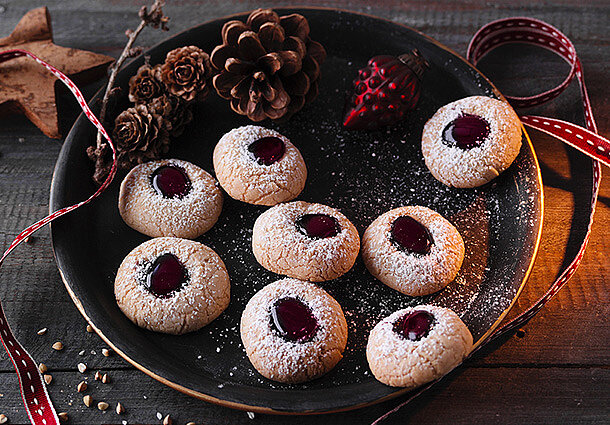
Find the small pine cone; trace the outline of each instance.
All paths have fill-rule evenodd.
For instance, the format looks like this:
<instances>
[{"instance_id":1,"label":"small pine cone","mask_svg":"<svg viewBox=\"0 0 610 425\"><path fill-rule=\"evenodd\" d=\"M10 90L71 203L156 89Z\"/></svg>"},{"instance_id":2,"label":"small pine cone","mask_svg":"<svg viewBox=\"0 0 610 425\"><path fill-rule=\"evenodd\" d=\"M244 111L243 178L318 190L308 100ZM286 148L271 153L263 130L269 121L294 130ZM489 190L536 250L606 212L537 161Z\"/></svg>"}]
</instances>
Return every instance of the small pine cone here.
<instances>
[{"instance_id":1,"label":"small pine cone","mask_svg":"<svg viewBox=\"0 0 610 425\"><path fill-rule=\"evenodd\" d=\"M223 27L221 33L223 44L216 46L211 55L211 64L219 72L213 79L214 88L221 97L230 100L231 107L234 111L255 121L260 121L266 118L277 119L289 117L317 96L320 67L326 57L325 49L318 43L309 38L309 25L306 18L298 14L281 16L269 9L257 9L250 14L245 23L237 20L228 21Z\"/></svg>"},{"instance_id":2,"label":"small pine cone","mask_svg":"<svg viewBox=\"0 0 610 425\"><path fill-rule=\"evenodd\" d=\"M149 102L153 99L163 95L165 92L165 88L163 82L158 79L160 64L152 68L148 63L139 68L136 74L129 81L129 93L128 97L130 101L136 104L144 104Z\"/></svg>"},{"instance_id":3,"label":"small pine cone","mask_svg":"<svg viewBox=\"0 0 610 425\"><path fill-rule=\"evenodd\" d=\"M183 99L188 102L195 100L201 101L205 99L209 92L209 86L208 81L212 75L212 70L208 54L196 46L186 46L172 50L168 53L165 62L161 65L160 72L160 78L164 83L168 92Z\"/></svg>"},{"instance_id":4,"label":"small pine cone","mask_svg":"<svg viewBox=\"0 0 610 425\"><path fill-rule=\"evenodd\" d=\"M189 104L180 98L170 94L166 94L152 100L148 106L153 113L160 115L164 118L167 124L167 128L171 136L176 137L181 135L186 125L191 122L193 117L190 104Z\"/></svg>"},{"instance_id":5,"label":"small pine cone","mask_svg":"<svg viewBox=\"0 0 610 425\"><path fill-rule=\"evenodd\" d=\"M169 148L169 136L167 128L167 124L162 116L153 112L145 105L137 105L124 111L116 118L113 134L113 138L118 152L118 166L126 169L149 160L160 158L161 154L166 153Z\"/></svg>"}]
</instances>

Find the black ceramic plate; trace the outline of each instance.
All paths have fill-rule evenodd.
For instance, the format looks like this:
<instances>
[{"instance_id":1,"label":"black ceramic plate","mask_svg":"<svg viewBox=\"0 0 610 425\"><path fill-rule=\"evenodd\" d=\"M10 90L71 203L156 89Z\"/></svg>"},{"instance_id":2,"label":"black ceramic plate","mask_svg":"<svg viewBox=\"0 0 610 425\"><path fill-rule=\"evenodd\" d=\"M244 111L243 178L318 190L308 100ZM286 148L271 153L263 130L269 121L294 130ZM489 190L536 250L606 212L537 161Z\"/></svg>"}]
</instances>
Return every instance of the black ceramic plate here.
<instances>
[{"instance_id":1,"label":"black ceramic plate","mask_svg":"<svg viewBox=\"0 0 610 425\"><path fill-rule=\"evenodd\" d=\"M214 228L198 240L214 249L225 261L231 278L232 296L230 307L216 320L199 332L181 336L162 335L137 328L120 312L113 298L113 282L117 268L126 254L148 238L124 225L116 208L119 185L124 174L119 174L107 192L92 204L56 221L52 227L53 246L59 269L75 304L107 343L132 364L157 379L190 395L236 408L275 413L309 413L345 410L377 402L405 391L380 384L370 374L364 353L369 330L383 317L400 308L421 303L432 303L452 308L463 318L477 342L494 328L516 299L527 277L537 249L542 221L542 188L536 157L525 133L521 153L509 170L485 187L472 190L451 189L436 181L425 167L420 150L422 126L441 105L469 95L501 96L488 80L456 54L415 30L376 18L337 10L304 9L281 10L281 14L300 12L309 19L312 38L321 42L328 51L318 98L285 123L262 123L287 135L302 152L309 171L307 185L299 199L338 207L356 226L360 234L375 217L392 208L410 204L427 205L455 223L466 243L466 259L457 280L438 294L414 299L392 290L372 278L359 258L352 270L339 279L321 284L343 306L349 327L349 342L344 358L332 372L322 378L303 385L281 385L262 378L250 365L239 339L239 316L253 293L280 277L258 266L250 247L253 222L265 209L226 198L222 214ZM417 108L401 126L378 132L356 132L343 130L341 122L345 93L357 71L374 54L398 54L417 48L432 64L423 81L422 98ZM67 137L57 163L51 191L51 211L87 198L95 189L91 182L92 166L84 153L95 137L93 126L81 115ZM195 109L195 120L181 137L173 142L170 157L188 160L212 173L212 151L218 139L228 130L250 122L232 112L223 100L213 96ZM194 44L209 52L220 42L220 30L226 18L192 28L150 49L151 63L160 63L171 48ZM141 57L119 73L118 83L124 87L143 61Z\"/></svg>"}]
</instances>

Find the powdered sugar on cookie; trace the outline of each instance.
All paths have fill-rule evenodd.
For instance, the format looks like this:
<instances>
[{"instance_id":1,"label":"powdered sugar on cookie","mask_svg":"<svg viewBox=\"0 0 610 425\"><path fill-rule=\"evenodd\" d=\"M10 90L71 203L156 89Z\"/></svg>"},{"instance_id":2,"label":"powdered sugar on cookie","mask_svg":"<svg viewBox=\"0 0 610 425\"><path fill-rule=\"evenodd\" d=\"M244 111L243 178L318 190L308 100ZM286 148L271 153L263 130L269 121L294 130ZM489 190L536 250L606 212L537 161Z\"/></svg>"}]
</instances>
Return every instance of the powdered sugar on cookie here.
<instances>
[{"instance_id":1,"label":"powdered sugar on cookie","mask_svg":"<svg viewBox=\"0 0 610 425\"><path fill-rule=\"evenodd\" d=\"M240 327L242 340L247 354L255 368L264 376L275 381L290 383L304 382L319 377L333 368L341 358L347 342L347 325L341 308L337 301L322 289L311 283L287 278L268 285L252 297L243 313ZM294 342L284 339L271 325L271 311L276 301L286 297L293 297L307 305L318 322L318 327L312 339L306 342Z\"/></svg>"},{"instance_id":2,"label":"powdered sugar on cookie","mask_svg":"<svg viewBox=\"0 0 610 425\"><path fill-rule=\"evenodd\" d=\"M229 277L223 262L213 250L202 244L190 240L167 237L151 239L140 245L128 254L119 268L115 282L115 297L120 308L126 316L139 326L155 331L174 334L181 334L199 329L218 317L230 302L230 286ZM168 253L173 255L185 266L188 276L187 283L168 298L158 298L143 286L151 264L160 256Z\"/></svg>"},{"instance_id":3,"label":"powdered sugar on cookie","mask_svg":"<svg viewBox=\"0 0 610 425\"><path fill-rule=\"evenodd\" d=\"M520 120L510 105L505 102L485 96L471 96L448 104L440 108L429 121L425 124L422 139L422 151L426 165L435 178L449 186L464 188L470 188L482 185L490 181L510 166L519 153L521 147L522 131ZM489 133L482 145L469 149L463 149L456 146L450 146L443 141L443 131L451 122L464 114L470 114L484 119L489 124Z\"/></svg>"},{"instance_id":4,"label":"powdered sugar on cookie","mask_svg":"<svg viewBox=\"0 0 610 425\"><path fill-rule=\"evenodd\" d=\"M276 273L311 281L322 281L334 279L347 272L353 265L358 254L360 242L358 232L350 221L340 211L325 205L297 201L278 205L262 213L255 222L252 239L253 252L258 262L264 267ZM296 223L298 219L307 214L322 214L330 216L336 220L340 228L339 232L333 237L321 238L315 238L309 237L298 230Z\"/></svg>"},{"instance_id":5,"label":"powdered sugar on cookie","mask_svg":"<svg viewBox=\"0 0 610 425\"><path fill-rule=\"evenodd\" d=\"M245 202L258 205L275 205L280 202L288 201L297 197L304 187L307 176L307 170L302 156L298 149L284 136L273 130L258 126L249 125L234 129L224 135L214 149L213 159L216 175L222 187L232 198ZM274 137L280 139L284 144L285 151L281 158L269 165L260 164L255 156L248 148L253 142L266 137Z\"/></svg>"},{"instance_id":6,"label":"powdered sugar on cookie","mask_svg":"<svg viewBox=\"0 0 610 425\"><path fill-rule=\"evenodd\" d=\"M176 159L169 159L143 163L133 168L122 182L119 197L119 211L126 224L138 231L152 237L170 236L194 239L209 230L217 221L221 213L223 201L222 193L213 177L205 171L191 163ZM168 198L157 192L151 182L153 173L162 166L176 166L185 172L190 181L190 188L184 197Z\"/></svg>"},{"instance_id":7,"label":"powdered sugar on cookie","mask_svg":"<svg viewBox=\"0 0 610 425\"><path fill-rule=\"evenodd\" d=\"M407 388L416 387L443 376L455 367L470 353L473 343L472 336L466 326L454 312L445 308L428 305L421 305L398 311L385 318L374 327L370 334L367 346L367 359L372 372L376 378L387 385ZM416 310L427 311L435 317L427 336L413 342L403 337L393 329L396 322L406 315Z\"/></svg>"},{"instance_id":8,"label":"powdered sugar on cookie","mask_svg":"<svg viewBox=\"0 0 610 425\"><path fill-rule=\"evenodd\" d=\"M394 209L381 215L368 227L363 236L362 257L367 269L377 278L387 285L407 295L416 296L431 294L445 287L456 277L464 258L465 246L459 233L452 224L439 214L425 207L417 206L408 206ZM396 247L392 240L391 232L392 226L396 219L403 216L409 216L426 227L432 238L432 244L429 252L423 255L407 252Z\"/></svg>"}]
</instances>

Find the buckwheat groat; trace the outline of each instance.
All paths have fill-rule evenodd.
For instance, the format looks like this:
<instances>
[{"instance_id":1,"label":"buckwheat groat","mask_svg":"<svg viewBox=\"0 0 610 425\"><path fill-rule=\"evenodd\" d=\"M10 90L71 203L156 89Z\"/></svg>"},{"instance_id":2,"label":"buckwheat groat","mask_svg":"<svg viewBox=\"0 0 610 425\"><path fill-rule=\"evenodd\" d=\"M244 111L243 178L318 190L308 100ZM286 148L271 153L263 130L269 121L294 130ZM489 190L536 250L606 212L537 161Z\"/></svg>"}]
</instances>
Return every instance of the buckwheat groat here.
<instances>
[{"instance_id":1,"label":"buckwheat groat","mask_svg":"<svg viewBox=\"0 0 610 425\"><path fill-rule=\"evenodd\" d=\"M232 198L251 204L272 206L296 198L304 188L307 175L307 170L303 159L298 149L284 136L275 131L258 126L249 125L234 129L224 135L214 149L213 158L215 172L221 186Z\"/></svg>"},{"instance_id":2,"label":"buckwheat groat","mask_svg":"<svg viewBox=\"0 0 610 425\"><path fill-rule=\"evenodd\" d=\"M242 315L240 328L241 336L248 357L259 373L271 380L287 383L300 383L320 377L332 369L340 361L347 342L347 324L341 307L333 297L312 283L286 278L267 285L250 299Z\"/></svg>"},{"instance_id":3,"label":"buckwheat groat","mask_svg":"<svg viewBox=\"0 0 610 425\"><path fill-rule=\"evenodd\" d=\"M295 201L270 208L258 217L254 225L252 240L253 252L258 262L264 267L272 272L304 280L317 282L334 279L344 274L353 266L359 251L359 235L352 223L339 211L326 205Z\"/></svg>"},{"instance_id":4,"label":"buckwheat groat","mask_svg":"<svg viewBox=\"0 0 610 425\"><path fill-rule=\"evenodd\" d=\"M472 96L455 101L440 108L424 126L422 141L422 151L426 165L434 177L446 185L461 188L470 188L480 186L492 180L509 167L517 156L521 148L522 132L521 123L517 115L508 103L485 96Z\"/></svg>"},{"instance_id":5,"label":"buckwheat groat","mask_svg":"<svg viewBox=\"0 0 610 425\"><path fill-rule=\"evenodd\" d=\"M169 237L163 237L150 240L138 246L125 257L117 273L114 287L115 297L119 307L126 316L138 326L154 331L172 334L182 334L197 330L211 322L222 313L229 303L230 297L230 282L224 263L212 249L195 241Z\"/></svg>"},{"instance_id":6,"label":"buckwheat groat","mask_svg":"<svg viewBox=\"0 0 610 425\"><path fill-rule=\"evenodd\" d=\"M442 377L462 362L472 349L473 341L471 333L459 317L450 309L427 305L421 305L397 311L377 324L370 333L366 351L369 366L376 379L387 385L397 387L413 388Z\"/></svg>"},{"instance_id":7,"label":"buckwheat groat","mask_svg":"<svg viewBox=\"0 0 610 425\"><path fill-rule=\"evenodd\" d=\"M205 171L189 162L175 159L169 159L143 163L133 168L127 175L121 185L118 205L121 216L127 225L140 232L152 237L169 236L193 239L198 237L210 229L216 222L221 212L223 201L222 193L213 177Z\"/></svg>"},{"instance_id":8,"label":"buckwheat groat","mask_svg":"<svg viewBox=\"0 0 610 425\"><path fill-rule=\"evenodd\" d=\"M388 286L407 295L416 296L431 294L443 288L454 280L463 262L465 249L463 240L456 228L439 214L425 207L417 206L406 206L388 211L377 218L365 231L362 241L362 258L371 274Z\"/></svg>"}]
</instances>

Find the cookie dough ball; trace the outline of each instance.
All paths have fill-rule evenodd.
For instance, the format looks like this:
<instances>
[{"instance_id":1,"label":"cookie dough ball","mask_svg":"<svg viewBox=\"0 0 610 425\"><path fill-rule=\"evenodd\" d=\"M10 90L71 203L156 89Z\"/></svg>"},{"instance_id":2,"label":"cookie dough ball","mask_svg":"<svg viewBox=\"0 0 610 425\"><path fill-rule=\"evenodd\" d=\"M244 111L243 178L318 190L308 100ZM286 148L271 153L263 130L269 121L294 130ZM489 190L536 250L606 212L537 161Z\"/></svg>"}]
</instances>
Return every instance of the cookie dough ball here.
<instances>
[{"instance_id":1,"label":"cookie dough ball","mask_svg":"<svg viewBox=\"0 0 610 425\"><path fill-rule=\"evenodd\" d=\"M281 204L269 209L259 216L254 225L252 240L253 252L258 262L265 268L276 273L304 280L317 282L335 279L348 271L354 264L358 254L360 242L358 232L350 221L339 211L325 205L296 201L285 204Z\"/></svg>"},{"instance_id":2,"label":"cookie dough ball","mask_svg":"<svg viewBox=\"0 0 610 425\"><path fill-rule=\"evenodd\" d=\"M138 246L127 255L120 266L115 281L114 290L117 303L122 312L137 325L148 330L171 334L182 334L200 329L212 321L222 313L229 304L230 296L230 281L223 261L211 248L194 241L169 237L163 237L150 240Z\"/></svg>"},{"instance_id":3,"label":"cookie dough ball","mask_svg":"<svg viewBox=\"0 0 610 425\"><path fill-rule=\"evenodd\" d=\"M198 237L207 231L216 223L222 210L223 198L222 193L213 177L205 171L189 162L175 159L148 162L138 165L129 172L121 184L118 206L120 214L127 225L140 232L152 237L170 236L193 239Z\"/></svg>"},{"instance_id":4,"label":"cookie dough ball","mask_svg":"<svg viewBox=\"0 0 610 425\"><path fill-rule=\"evenodd\" d=\"M413 388L442 377L461 363L472 350L473 340L471 333L459 317L450 309L427 305L421 305L398 311L378 323L370 333L366 351L369 366L376 379L389 386L398 387Z\"/></svg>"},{"instance_id":5,"label":"cookie dough ball","mask_svg":"<svg viewBox=\"0 0 610 425\"><path fill-rule=\"evenodd\" d=\"M419 296L433 293L443 288L454 280L463 262L465 249L463 240L456 228L447 220L439 214L425 207L419 206L407 206L394 209L379 216L364 232L362 244L362 259L371 274L388 286L410 296Z\"/></svg>"},{"instance_id":6,"label":"cookie dough ball","mask_svg":"<svg viewBox=\"0 0 610 425\"><path fill-rule=\"evenodd\" d=\"M272 206L296 198L304 188L307 176L307 170L303 159L298 149L284 136L275 131L258 126L249 125L233 129L222 137L214 149L213 160L216 175L223 189L233 198L251 204Z\"/></svg>"},{"instance_id":7,"label":"cookie dough ball","mask_svg":"<svg viewBox=\"0 0 610 425\"><path fill-rule=\"evenodd\" d=\"M347 324L341 307L335 299L322 289L311 283L287 278L267 285L250 299L242 315L240 329L242 341L249 359L258 372L270 380L286 383L300 383L320 377L332 369L340 361L347 342Z\"/></svg>"},{"instance_id":8,"label":"cookie dough ball","mask_svg":"<svg viewBox=\"0 0 610 425\"><path fill-rule=\"evenodd\" d=\"M422 151L426 165L434 177L446 185L461 188L470 188L480 186L489 182L510 166L519 153L521 147L522 129L520 120L510 105L506 102L483 96L472 96L455 101L440 108L424 126L422 141Z\"/></svg>"}]
</instances>

